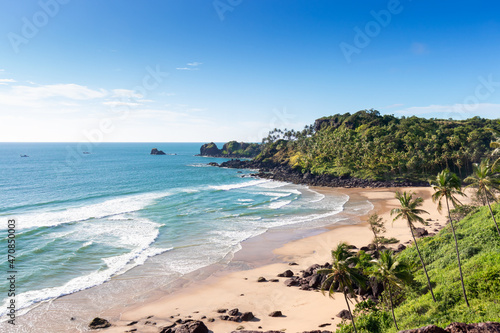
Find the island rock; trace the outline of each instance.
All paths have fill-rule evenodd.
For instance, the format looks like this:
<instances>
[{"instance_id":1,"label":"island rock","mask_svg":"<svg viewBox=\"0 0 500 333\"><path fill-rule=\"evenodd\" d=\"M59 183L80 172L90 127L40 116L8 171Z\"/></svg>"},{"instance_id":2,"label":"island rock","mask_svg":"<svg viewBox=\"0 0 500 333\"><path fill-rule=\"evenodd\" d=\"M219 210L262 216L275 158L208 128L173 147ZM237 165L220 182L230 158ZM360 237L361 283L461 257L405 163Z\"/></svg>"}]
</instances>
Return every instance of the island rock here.
<instances>
[{"instance_id":1,"label":"island rock","mask_svg":"<svg viewBox=\"0 0 500 333\"><path fill-rule=\"evenodd\" d=\"M166 153L161 150L156 149L158 148L154 148L152 149L150 154L153 155L166 155Z\"/></svg>"}]
</instances>

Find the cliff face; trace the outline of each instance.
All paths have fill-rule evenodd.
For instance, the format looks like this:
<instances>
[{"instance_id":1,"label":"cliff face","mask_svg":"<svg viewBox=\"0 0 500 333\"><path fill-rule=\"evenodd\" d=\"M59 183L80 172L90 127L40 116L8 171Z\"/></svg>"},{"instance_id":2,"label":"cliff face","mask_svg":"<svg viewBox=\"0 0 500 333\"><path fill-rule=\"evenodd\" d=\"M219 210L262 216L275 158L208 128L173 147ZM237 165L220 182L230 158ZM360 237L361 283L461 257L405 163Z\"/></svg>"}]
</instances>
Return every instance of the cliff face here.
<instances>
[{"instance_id":1,"label":"cliff face","mask_svg":"<svg viewBox=\"0 0 500 333\"><path fill-rule=\"evenodd\" d=\"M200 148L200 156L209 156L218 157L222 152L217 146L215 143L211 142L212 143L207 143L202 145Z\"/></svg>"},{"instance_id":2,"label":"cliff face","mask_svg":"<svg viewBox=\"0 0 500 333\"><path fill-rule=\"evenodd\" d=\"M223 145L222 149L219 149L216 144L212 142L204 144L200 147L200 153L198 156L220 157L233 158L251 158L257 156L261 151L261 144L240 142L234 141L230 141Z\"/></svg>"}]
</instances>

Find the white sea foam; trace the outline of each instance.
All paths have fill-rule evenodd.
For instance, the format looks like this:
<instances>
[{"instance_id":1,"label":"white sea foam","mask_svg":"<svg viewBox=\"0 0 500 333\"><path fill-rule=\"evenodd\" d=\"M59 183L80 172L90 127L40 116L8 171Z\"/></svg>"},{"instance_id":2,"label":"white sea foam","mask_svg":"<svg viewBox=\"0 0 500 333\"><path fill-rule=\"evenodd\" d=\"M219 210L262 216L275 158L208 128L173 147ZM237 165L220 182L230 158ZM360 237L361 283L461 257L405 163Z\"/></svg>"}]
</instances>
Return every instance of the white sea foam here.
<instances>
[{"instance_id":1,"label":"white sea foam","mask_svg":"<svg viewBox=\"0 0 500 333\"><path fill-rule=\"evenodd\" d=\"M269 208L274 209L278 209L283 207L291 203L293 201L291 200L286 200L284 201L280 201L272 202L269 206Z\"/></svg>"},{"instance_id":2,"label":"white sea foam","mask_svg":"<svg viewBox=\"0 0 500 333\"><path fill-rule=\"evenodd\" d=\"M271 189L282 187L288 185L289 185L289 183L277 181L272 181L258 185L258 187L266 188Z\"/></svg>"},{"instance_id":3,"label":"white sea foam","mask_svg":"<svg viewBox=\"0 0 500 333\"><path fill-rule=\"evenodd\" d=\"M62 224L114 216L137 211L151 204L157 199L171 195L166 192L164 193L152 193L135 195L111 199L102 202L84 206L61 208L57 210L44 211L35 213L29 213L18 216L18 223L17 225L19 230L36 227L43 227L56 226ZM119 219L123 217L113 217Z\"/></svg>"},{"instance_id":4,"label":"white sea foam","mask_svg":"<svg viewBox=\"0 0 500 333\"><path fill-rule=\"evenodd\" d=\"M116 246L129 248L129 252L123 254L102 259L107 267L106 269L98 270L86 275L77 277L72 279L61 286L29 291L17 295L17 309L20 310L37 303L50 300L95 286L103 283L107 281L113 276L122 274L134 267L141 265L150 257L170 250L173 248L152 248L151 245L155 240L158 235L158 230L159 224L151 222L145 219L135 219L137 220L115 221L111 221L103 222L98 226L91 228L83 223L78 226L78 230L66 236L75 240L90 239L83 246L88 246L94 243L112 242ZM3 316L6 312L2 310L0 316ZM2 309L5 309L7 304L5 303Z\"/></svg>"},{"instance_id":5,"label":"white sea foam","mask_svg":"<svg viewBox=\"0 0 500 333\"><path fill-rule=\"evenodd\" d=\"M293 192L286 192L282 191L284 192L258 192L254 193L256 194L273 197L278 198L287 197L293 194Z\"/></svg>"},{"instance_id":6,"label":"white sea foam","mask_svg":"<svg viewBox=\"0 0 500 333\"><path fill-rule=\"evenodd\" d=\"M252 202L255 200L251 199L237 199L238 202Z\"/></svg>"},{"instance_id":7,"label":"white sea foam","mask_svg":"<svg viewBox=\"0 0 500 333\"><path fill-rule=\"evenodd\" d=\"M313 203L321 201L325 198L325 195L322 194L308 188L308 191L313 193L314 197L313 199L308 202Z\"/></svg>"},{"instance_id":8,"label":"white sea foam","mask_svg":"<svg viewBox=\"0 0 500 333\"><path fill-rule=\"evenodd\" d=\"M270 182L270 180L260 179L256 180L254 180L246 182L234 184L222 185L209 186L209 188L216 190L222 190L226 191L234 189L244 188L247 187L254 186L265 183Z\"/></svg>"}]
</instances>

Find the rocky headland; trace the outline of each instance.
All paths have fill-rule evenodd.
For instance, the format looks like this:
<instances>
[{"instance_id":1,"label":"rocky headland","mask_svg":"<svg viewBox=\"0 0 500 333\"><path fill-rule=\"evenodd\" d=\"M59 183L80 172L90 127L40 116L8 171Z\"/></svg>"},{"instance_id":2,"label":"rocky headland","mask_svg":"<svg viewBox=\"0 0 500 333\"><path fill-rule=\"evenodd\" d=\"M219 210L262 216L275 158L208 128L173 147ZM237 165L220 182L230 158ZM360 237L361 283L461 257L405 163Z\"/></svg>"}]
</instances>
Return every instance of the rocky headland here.
<instances>
[{"instance_id":1,"label":"rocky headland","mask_svg":"<svg viewBox=\"0 0 500 333\"><path fill-rule=\"evenodd\" d=\"M321 175L316 175L309 173L304 174L299 171L292 168L288 165L283 165L270 162L264 162L253 160L245 160L233 159L219 164L214 162L209 163L209 165L228 168L243 169L257 169L258 172L251 175L261 178L312 186L337 187L349 188L353 187L366 188L409 187L426 187L430 185L426 182L421 181L397 180L389 180L385 181L364 179L352 177L337 177L325 174Z\"/></svg>"},{"instance_id":2,"label":"rocky headland","mask_svg":"<svg viewBox=\"0 0 500 333\"><path fill-rule=\"evenodd\" d=\"M230 141L223 145L222 149L219 149L216 144L212 142L204 144L200 147L200 152L197 156L213 157L230 158L252 158L258 155L261 151L261 144L240 142L234 141Z\"/></svg>"}]
</instances>

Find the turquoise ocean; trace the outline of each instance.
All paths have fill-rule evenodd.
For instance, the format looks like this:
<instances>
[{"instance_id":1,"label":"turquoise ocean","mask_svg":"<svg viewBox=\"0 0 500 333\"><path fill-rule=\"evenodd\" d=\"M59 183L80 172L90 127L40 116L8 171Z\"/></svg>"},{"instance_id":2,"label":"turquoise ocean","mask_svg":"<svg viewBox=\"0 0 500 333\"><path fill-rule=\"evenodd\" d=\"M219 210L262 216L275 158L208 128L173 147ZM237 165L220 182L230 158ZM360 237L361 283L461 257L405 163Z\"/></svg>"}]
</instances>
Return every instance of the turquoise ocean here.
<instances>
[{"instance_id":1,"label":"turquoise ocean","mask_svg":"<svg viewBox=\"0 0 500 333\"><path fill-rule=\"evenodd\" d=\"M151 260L164 281L172 281L199 269L226 260L239 250L243 241L262 234L271 229L311 229L328 225L350 223L346 210L353 216L365 213L373 207L368 201L349 206L349 196L342 194L325 196L305 186L271 181L250 177L252 171L220 168L207 166L210 161L222 162L226 159L197 157L201 143L107 143L93 144L63 143L0 143L0 254L0 264L3 274L7 274L7 220L16 220L16 302L19 316L43 302L103 284ZM8 282L5 277L0 282L0 319L5 320ZM164 150L168 155L149 155L152 148Z\"/></svg>"}]
</instances>

